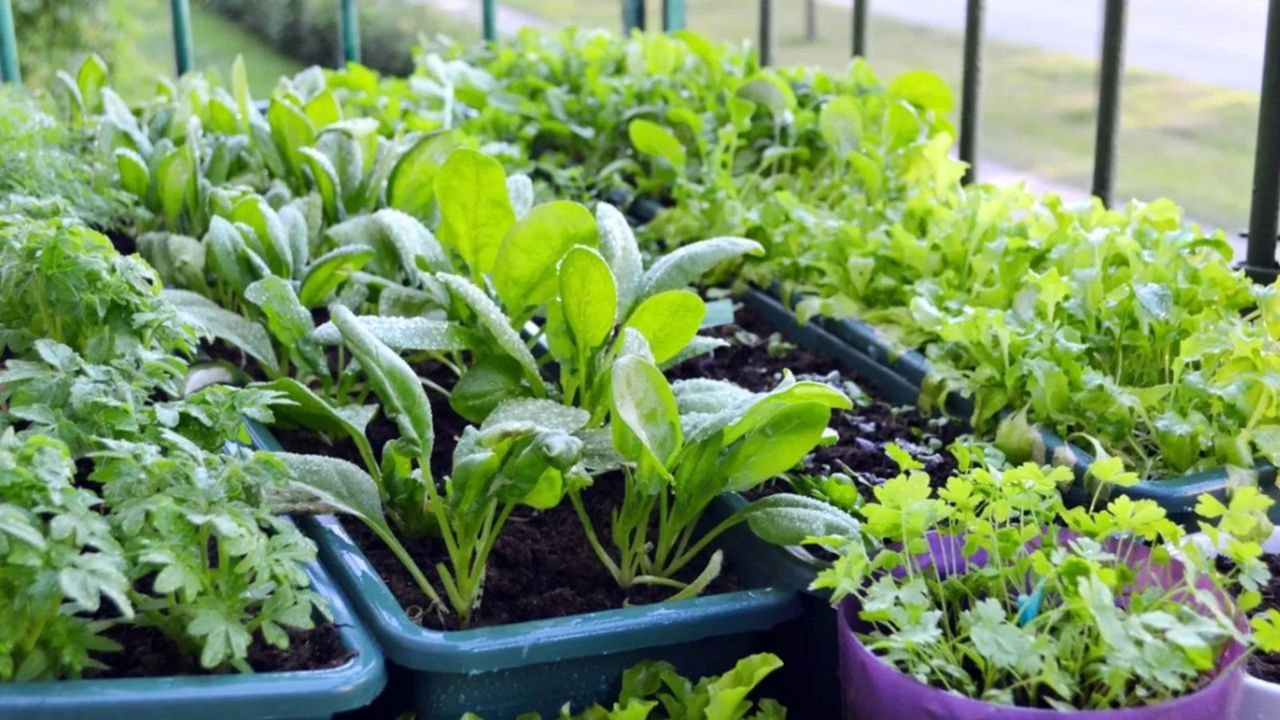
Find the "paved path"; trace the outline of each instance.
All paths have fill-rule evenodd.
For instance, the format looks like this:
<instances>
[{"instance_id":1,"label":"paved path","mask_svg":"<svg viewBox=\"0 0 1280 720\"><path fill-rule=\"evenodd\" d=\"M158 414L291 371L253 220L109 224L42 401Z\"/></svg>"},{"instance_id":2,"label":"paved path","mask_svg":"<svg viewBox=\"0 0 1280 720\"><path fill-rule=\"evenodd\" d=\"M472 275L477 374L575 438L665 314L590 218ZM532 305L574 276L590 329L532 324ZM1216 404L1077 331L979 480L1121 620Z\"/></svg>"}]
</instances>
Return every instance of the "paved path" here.
<instances>
[{"instance_id":1,"label":"paved path","mask_svg":"<svg viewBox=\"0 0 1280 720\"><path fill-rule=\"evenodd\" d=\"M1127 66L1158 71L1239 90L1257 91L1260 85L1267 1L1263 0L1130 0L1126 56ZM1102 0L986 0L986 32L988 37L1090 58L1100 55ZM928 26L959 30L964 26L965 4L962 0L870 0L870 13ZM830 5L851 7L853 0L821 0ZM868 38L870 57L875 58L875 33Z\"/></svg>"}]
</instances>

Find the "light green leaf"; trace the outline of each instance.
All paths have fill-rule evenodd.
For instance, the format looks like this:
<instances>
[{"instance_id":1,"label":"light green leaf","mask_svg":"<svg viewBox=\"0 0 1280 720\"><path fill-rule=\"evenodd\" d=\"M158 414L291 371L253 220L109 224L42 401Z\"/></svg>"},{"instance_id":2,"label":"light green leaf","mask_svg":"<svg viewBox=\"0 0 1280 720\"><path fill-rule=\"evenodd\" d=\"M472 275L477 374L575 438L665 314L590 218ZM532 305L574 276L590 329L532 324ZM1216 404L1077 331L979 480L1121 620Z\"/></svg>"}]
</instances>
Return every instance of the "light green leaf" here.
<instances>
[{"instance_id":1,"label":"light green leaf","mask_svg":"<svg viewBox=\"0 0 1280 720\"><path fill-rule=\"evenodd\" d=\"M830 409L819 402L800 402L776 407L768 419L759 421L754 429L732 446L721 467L729 482L729 490L743 492L794 467L818 445L830 419Z\"/></svg>"},{"instance_id":2,"label":"light green leaf","mask_svg":"<svg viewBox=\"0 0 1280 720\"><path fill-rule=\"evenodd\" d=\"M434 178L435 194L440 210L439 240L458 254L470 269L473 277L491 272L503 239L517 220L508 195L504 168L499 162L488 156L470 149L460 149L453 152Z\"/></svg>"},{"instance_id":3,"label":"light green leaf","mask_svg":"<svg viewBox=\"0 0 1280 720\"><path fill-rule=\"evenodd\" d=\"M147 199L150 186L150 175L144 159L136 151L126 148L117 148L114 153L117 161L117 167L121 180L121 186L128 192L143 201Z\"/></svg>"},{"instance_id":4,"label":"light green leaf","mask_svg":"<svg viewBox=\"0 0 1280 720\"><path fill-rule=\"evenodd\" d=\"M913 70L901 74L890 83L887 89L888 94L904 99L919 107L930 110L940 115L946 115L954 110L954 97L946 82L939 76L927 70Z\"/></svg>"},{"instance_id":5,"label":"light green leaf","mask_svg":"<svg viewBox=\"0 0 1280 720\"><path fill-rule=\"evenodd\" d=\"M569 249L577 245L595 248L598 244L598 234L594 219L586 208L576 203L565 201L556 201L534 207L526 216L512 227L503 240L492 276L498 295L510 310L517 312L546 303L558 294L557 266Z\"/></svg>"},{"instance_id":6,"label":"light green leaf","mask_svg":"<svg viewBox=\"0 0 1280 720\"><path fill-rule=\"evenodd\" d=\"M756 535L767 542L778 545L801 545L809 538L833 537L855 539L860 535L860 524L847 513L821 500L804 496L784 493L765 497L751 503L743 512L745 520Z\"/></svg>"},{"instance_id":7,"label":"light green leaf","mask_svg":"<svg viewBox=\"0 0 1280 720\"><path fill-rule=\"evenodd\" d=\"M274 406L273 411L278 422L290 423L310 431L348 437L353 441L362 460L371 473L377 473L378 464L366 435L366 427L369 417L357 418L355 413L334 407L329 401L320 397L306 386L292 378L280 378L268 383L261 383L251 386L279 393L291 402Z\"/></svg>"},{"instance_id":8,"label":"light green leaf","mask_svg":"<svg viewBox=\"0 0 1280 720\"><path fill-rule=\"evenodd\" d=\"M534 189L529 176L518 174L506 178L507 191L510 203L516 219L522 219L532 207L534 202Z\"/></svg>"},{"instance_id":9,"label":"light green leaf","mask_svg":"<svg viewBox=\"0 0 1280 720\"><path fill-rule=\"evenodd\" d=\"M387 182L386 200L389 207L397 209L423 220L428 219L435 190L434 179L458 143L450 133L436 133L425 136L399 158L391 172Z\"/></svg>"},{"instance_id":10,"label":"light green leaf","mask_svg":"<svg viewBox=\"0 0 1280 720\"><path fill-rule=\"evenodd\" d=\"M245 300L258 306L266 318L269 331L280 341L290 346L296 346L309 340L309 335L315 328L310 312L301 304L290 283L282 278L274 276L269 276L253 283L245 289Z\"/></svg>"},{"instance_id":11,"label":"light green leaf","mask_svg":"<svg viewBox=\"0 0 1280 720\"><path fill-rule=\"evenodd\" d=\"M517 398L500 403L484 421L480 430L484 430L507 423L530 423L542 429L558 430L572 434L584 429L590 420L590 414L583 409L567 406L551 400L532 398Z\"/></svg>"},{"instance_id":12,"label":"light green leaf","mask_svg":"<svg viewBox=\"0 0 1280 720\"><path fill-rule=\"evenodd\" d=\"M636 355L625 355L616 360L612 370L612 425L615 448L629 461L643 463L647 460L664 469L682 447L682 433L679 415L670 386L656 366Z\"/></svg>"},{"instance_id":13,"label":"light green leaf","mask_svg":"<svg viewBox=\"0 0 1280 720\"><path fill-rule=\"evenodd\" d=\"M618 305L617 294L613 276L606 262L595 250L579 246L571 249L561 261L559 275L561 310L580 352L589 353L603 344L613 329Z\"/></svg>"},{"instance_id":14,"label":"light green leaf","mask_svg":"<svg viewBox=\"0 0 1280 720\"><path fill-rule=\"evenodd\" d=\"M306 308L313 308L321 306L331 294L355 272L361 269L375 254L372 248L352 245L338 248L316 259L307 269L302 280L299 299Z\"/></svg>"},{"instance_id":15,"label":"light green leaf","mask_svg":"<svg viewBox=\"0 0 1280 720\"><path fill-rule=\"evenodd\" d=\"M861 108L855 97L841 95L834 98L826 103L820 111L820 126L824 139L841 158L859 149L863 132Z\"/></svg>"},{"instance_id":16,"label":"light green leaf","mask_svg":"<svg viewBox=\"0 0 1280 720\"><path fill-rule=\"evenodd\" d=\"M628 126L629 137L634 147L641 153L663 159L678 172L683 173L687 157L685 148L676 136L667 128L646 119L638 118L631 121Z\"/></svg>"},{"instance_id":17,"label":"light green leaf","mask_svg":"<svg viewBox=\"0 0 1280 720\"><path fill-rule=\"evenodd\" d=\"M625 326L639 331L648 341L654 360L658 363L665 362L682 351L697 334L706 311L705 303L695 293L685 290L670 290L648 296L644 299L627 320Z\"/></svg>"}]
</instances>

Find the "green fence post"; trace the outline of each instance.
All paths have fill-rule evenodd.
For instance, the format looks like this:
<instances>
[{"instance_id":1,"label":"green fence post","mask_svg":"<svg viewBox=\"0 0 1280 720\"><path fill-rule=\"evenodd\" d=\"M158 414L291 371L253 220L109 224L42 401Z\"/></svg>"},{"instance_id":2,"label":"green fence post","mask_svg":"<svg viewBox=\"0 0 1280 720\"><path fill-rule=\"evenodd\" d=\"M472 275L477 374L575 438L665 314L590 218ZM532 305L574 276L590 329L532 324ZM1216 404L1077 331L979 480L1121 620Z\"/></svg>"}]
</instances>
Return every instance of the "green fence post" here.
<instances>
[{"instance_id":1,"label":"green fence post","mask_svg":"<svg viewBox=\"0 0 1280 720\"><path fill-rule=\"evenodd\" d=\"M194 64L190 12L188 0L170 0L171 18L176 68L179 76L191 71Z\"/></svg>"},{"instance_id":2,"label":"green fence post","mask_svg":"<svg viewBox=\"0 0 1280 720\"><path fill-rule=\"evenodd\" d=\"M966 184L972 182L977 178L977 155L979 124L982 62L982 39L984 28L984 13L983 0L967 0L964 44L959 158L968 164L963 180Z\"/></svg>"},{"instance_id":3,"label":"green fence post","mask_svg":"<svg viewBox=\"0 0 1280 720\"><path fill-rule=\"evenodd\" d=\"M772 5L771 0L759 0L759 57L761 66L767 66L772 64L773 39L772 12Z\"/></svg>"},{"instance_id":4,"label":"green fence post","mask_svg":"<svg viewBox=\"0 0 1280 720\"><path fill-rule=\"evenodd\" d=\"M496 0L483 0L482 5L483 36L485 40L491 42L496 41L497 37L497 16Z\"/></svg>"},{"instance_id":5,"label":"green fence post","mask_svg":"<svg viewBox=\"0 0 1280 720\"><path fill-rule=\"evenodd\" d=\"M1278 213L1280 213L1280 0L1270 0L1264 53L1261 94L1256 146L1247 251L1244 269L1256 282L1273 283L1279 270L1275 257L1277 240Z\"/></svg>"},{"instance_id":6,"label":"green fence post","mask_svg":"<svg viewBox=\"0 0 1280 720\"><path fill-rule=\"evenodd\" d=\"M866 57L866 49L867 6L870 0L853 0L853 21L852 38L853 56L858 57Z\"/></svg>"},{"instance_id":7,"label":"green fence post","mask_svg":"<svg viewBox=\"0 0 1280 720\"><path fill-rule=\"evenodd\" d=\"M1100 71L1099 96L1092 189L1092 194L1100 198L1105 205L1111 206L1116 162L1116 149L1120 107L1120 95L1123 71L1124 36L1126 31L1126 10L1127 0L1105 0L1102 53Z\"/></svg>"},{"instance_id":8,"label":"green fence post","mask_svg":"<svg viewBox=\"0 0 1280 720\"><path fill-rule=\"evenodd\" d=\"M361 59L359 24L359 15L356 0L341 0L340 7L339 30L344 62L352 62L359 63Z\"/></svg>"},{"instance_id":9,"label":"green fence post","mask_svg":"<svg viewBox=\"0 0 1280 720\"><path fill-rule=\"evenodd\" d=\"M667 32L675 31L685 29L687 25L686 4L686 0L663 0L663 29Z\"/></svg>"},{"instance_id":10,"label":"green fence post","mask_svg":"<svg viewBox=\"0 0 1280 720\"><path fill-rule=\"evenodd\" d=\"M622 11L623 29L624 35L629 35L633 29L645 30L645 0L622 0Z\"/></svg>"},{"instance_id":11,"label":"green fence post","mask_svg":"<svg viewBox=\"0 0 1280 720\"><path fill-rule=\"evenodd\" d=\"M17 46L14 17L11 6L10 0L0 0L0 81L18 84L21 80L18 62Z\"/></svg>"}]
</instances>

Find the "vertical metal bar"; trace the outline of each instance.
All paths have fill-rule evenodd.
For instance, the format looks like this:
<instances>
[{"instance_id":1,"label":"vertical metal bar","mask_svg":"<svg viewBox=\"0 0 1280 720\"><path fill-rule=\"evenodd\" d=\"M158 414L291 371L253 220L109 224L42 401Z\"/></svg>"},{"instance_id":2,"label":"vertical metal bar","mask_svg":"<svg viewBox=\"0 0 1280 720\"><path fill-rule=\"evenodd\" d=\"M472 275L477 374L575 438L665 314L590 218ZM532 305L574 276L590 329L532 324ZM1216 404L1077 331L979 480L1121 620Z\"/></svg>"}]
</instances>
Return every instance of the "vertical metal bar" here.
<instances>
[{"instance_id":1,"label":"vertical metal bar","mask_svg":"<svg viewBox=\"0 0 1280 720\"><path fill-rule=\"evenodd\" d=\"M977 154L979 127L982 60L982 43L984 31L984 0L967 0L966 19L964 42L963 69L959 149L959 158L968 164L963 180L966 184L977 179Z\"/></svg>"},{"instance_id":2,"label":"vertical metal bar","mask_svg":"<svg viewBox=\"0 0 1280 720\"><path fill-rule=\"evenodd\" d=\"M817 41L819 37L817 15L817 0L805 0L805 36L807 42L813 42Z\"/></svg>"},{"instance_id":3,"label":"vertical metal bar","mask_svg":"<svg viewBox=\"0 0 1280 720\"><path fill-rule=\"evenodd\" d=\"M759 58L761 66L768 66L772 64L773 46L772 5L771 0L759 0Z\"/></svg>"},{"instance_id":4,"label":"vertical metal bar","mask_svg":"<svg viewBox=\"0 0 1280 720\"><path fill-rule=\"evenodd\" d=\"M1277 214L1280 207L1280 0L1270 0L1266 34L1259 117L1256 143L1247 253L1244 268L1253 279L1260 282L1273 282L1277 275L1277 264L1275 258L1277 234Z\"/></svg>"},{"instance_id":5,"label":"vertical metal bar","mask_svg":"<svg viewBox=\"0 0 1280 720\"><path fill-rule=\"evenodd\" d=\"M170 0L172 28L176 67L178 74L182 75L190 71L194 65L189 4L187 0Z\"/></svg>"},{"instance_id":6,"label":"vertical metal bar","mask_svg":"<svg viewBox=\"0 0 1280 720\"><path fill-rule=\"evenodd\" d=\"M687 28L687 23L686 0L663 0L663 29L667 32L681 30Z\"/></svg>"},{"instance_id":7,"label":"vertical metal bar","mask_svg":"<svg viewBox=\"0 0 1280 720\"><path fill-rule=\"evenodd\" d=\"M17 84L21 82L21 75L18 60L15 24L10 0L0 0L0 81Z\"/></svg>"},{"instance_id":8,"label":"vertical metal bar","mask_svg":"<svg viewBox=\"0 0 1280 720\"><path fill-rule=\"evenodd\" d=\"M867 6L870 0L853 0L853 13L852 36L853 57L866 57L867 49L866 40L867 18Z\"/></svg>"},{"instance_id":9,"label":"vertical metal bar","mask_svg":"<svg viewBox=\"0 0 1280 720\"><path fill-rule=\"evenodd\" d=\"M1116 160L1116 144L1119 124L1120 98L1123 70L1124 39L1126 30L1126 12L1127 0L1105 0L1100 81L1092 191L1105 205L1110 206L1112 201Z\"/></svg>"},{"instance_id":10,"label":"vertical metal bar","mask_svg":"<svg viewBox=\"0 0 1280 720\"><path fill-rule=\"evenodd\" d=\"M356 0L341 0L339 10L340 14L339 30L344 62L361 62L361 56L359 22L359 15Z\"/></svg>"},{"instance_id":11,"label":"vertical metal bar","mask_svg":"<svg viewBox=\"0 0 1280 720\"><path fill-rule=\"evenodd\" d=\"M496 0L483 0L482 5L483 36L485 40L491 42L496 41L497 37L497 13Z\"/></svg>"},{"instance_id":12,"label":"vertical metal bar","mask_svg":"<svg viewBox=\"0 0 1280 720\"><path fill-rule=\"evenodd\" d=\"M633 29L645 30L645 0L622 0L623 28L624 34L629 35Z\"/></svg>"}]
</instances>

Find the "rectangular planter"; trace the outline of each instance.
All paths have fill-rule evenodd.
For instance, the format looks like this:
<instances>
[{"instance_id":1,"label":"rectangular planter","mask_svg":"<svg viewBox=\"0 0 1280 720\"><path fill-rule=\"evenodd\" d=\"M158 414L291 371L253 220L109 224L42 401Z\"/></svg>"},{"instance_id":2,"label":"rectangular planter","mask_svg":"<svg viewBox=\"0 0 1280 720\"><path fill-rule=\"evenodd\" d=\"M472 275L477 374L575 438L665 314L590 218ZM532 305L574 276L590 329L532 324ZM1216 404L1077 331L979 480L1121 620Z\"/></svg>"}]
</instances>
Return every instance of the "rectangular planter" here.
<instances>
[{"instance_id":1,"label":"rectangular planter","mask_svg":"<svg viewBox=\"0 0 1280 720\"><path fill-rule=\"evenodd\" d=\"M328 601L345 648L357 654L340 667L311 671L269 672L250 675L220 675L50 681L0 685L0 720L137 720L141 718L195 720L294 720L330 718L336 714L368 706L382 691L387 681L382 653L323 567L314 562L306 567L315 589Z\"/></svg>"},{"instance_id":2,"label":"rectangular planter","mask_svg":"<svg viewBox=\"0 0 1280 720\"><path fill-rule=\"evenodd\" d=\"M744 302L762 315L787 338L841 361L882 388L892 401L916 405L921 388L930 371L928 361L917 351L896 349L874 328L855 319L816 318L803 326L773 294L751 287L744 297ZM1147 478L1128 488L1114 488L1115 492L1139 499L1152 499L1165 508L1171 519L1184 524L1194 524L1196 499L1206 492L1225 501L1230 489L1242 480L1230 477L1225 467L1168 478ZM1037 427L1038 439L1032 451L1037 462L1070 466L1077 480L1064 494L1068 503L1083 504L1092 495L1086 488L1086 480L1093 456L1047 429ZM1244 481L1253 483L1279 501L1280 491L1276 483L1276 468L1265 462L1243 471ZM947 399L946 412L964 421L971 415L972 405L954 394ZM1279 502L1269 511L1273 521L1280 521Z\"/></svg>"},{"instance_id":3,"label":"rectangular planter","mask_svg":"<svg viewBox=\"0 0 1280 720\"><path fill-rule=\"evenodd\" d=\"M767 630L784 628L803 613L802 598L792 589L770 587L772 566L754 560L771 549L742 524L726 532L715 545L723 549L740 579L749 586L762 588L659 604L633 607L494 627L449 632L426 629L411 620L372 565L334 516L299 517L299 525L318 545L320 558L369 628L388 660L390 682L376 709L377 717L393 717L405 711L417 712L419 720L451 720L472 711L489 720L509 720L532 710L553 718L566 701L579 710L596 702L610 706L619 692L622 672L643 660L666 660L691 679L725 672L743 656L766 649L761 642ZM258 423L245 422L252 442L264 450L277 451L281 448L268 429ZM710 509L707 521L714 522L732 511L729 498L721 498Z\"/></svg>"},{"instance_id":4,"label":"rectangular planter","mask_svg":"<svg viewBox=\"0 0 1280 720\"><path fill-rule=\"evenodd\" d=\"M302 519L302 528L317 541L323 561L350 596L358 613L365 619L394 669L384 712L416 711L420 718L455 718L470 710L489 720L508 720L530 710L553 716L566 701L579 709L596 702L610 705L618 693L621 672L642 660L667 660L691 677L722 673L741 657L757 650L761 633L801 614L801 604L795 592L777 589L748 590L650 606L641 606L496 627L447 632L428 630L412 622L373 567L332 515ZM726 538L725 551L740 558L758 543L743 526ZM736 564L741 578L751 582L750 565Z\"/></svg>"}]
</instances>

